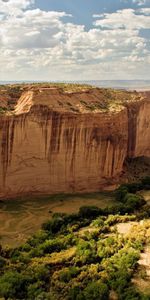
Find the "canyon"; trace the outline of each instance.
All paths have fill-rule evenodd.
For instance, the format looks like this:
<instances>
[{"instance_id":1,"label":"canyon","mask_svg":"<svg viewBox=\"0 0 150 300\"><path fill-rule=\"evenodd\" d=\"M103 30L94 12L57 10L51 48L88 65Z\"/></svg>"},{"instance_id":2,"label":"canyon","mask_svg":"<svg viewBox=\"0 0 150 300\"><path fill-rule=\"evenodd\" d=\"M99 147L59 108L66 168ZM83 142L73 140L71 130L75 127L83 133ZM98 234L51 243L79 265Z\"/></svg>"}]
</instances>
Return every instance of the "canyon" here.
<instances>
[{"instance_id":1,"label":"canyon","mask_svg":"<svg viewBox=\"0 0 150 300\"><path fill-rule=\"evenodd\" d=\"M140 157L150 157L150 92L132 92L121 90L105 89L85 86L65 88L63 85L26 85L0 88L0 105L1 109L0 120L0 198L16 197L17 195L32 194L50 194L100 191L110 185L118 183L123 175L125 160ZM8 93L10 87L12 93Z\"/></svg>"}]
</instances>

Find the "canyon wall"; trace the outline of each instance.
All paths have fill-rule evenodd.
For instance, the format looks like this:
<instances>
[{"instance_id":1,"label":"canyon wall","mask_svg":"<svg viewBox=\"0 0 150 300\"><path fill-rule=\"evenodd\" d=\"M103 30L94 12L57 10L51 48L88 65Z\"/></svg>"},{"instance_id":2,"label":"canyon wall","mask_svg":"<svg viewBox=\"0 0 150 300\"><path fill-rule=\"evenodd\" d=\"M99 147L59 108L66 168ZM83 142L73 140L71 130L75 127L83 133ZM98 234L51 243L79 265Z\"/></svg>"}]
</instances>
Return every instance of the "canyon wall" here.
<instances>
[{"instance_id":1,"label":"canyon wall","mask_svg":"<svg viewBox=\"0 0 150 300\"><path fill-rule=\"evenodd\" d=\"M128 126L129 130L128 139L128 157L136 157L145 156L149 157L150 155L150 93L146 93L143 101L136 102L131 104L130 102L128 105Z\"/></svg>"},{"instance_id":2,"label":"canyon wall","mask_svg":"<svg viewBox=\"0 0 150 300\"><path fill-rule=\"evenodd\" d=\"M105 186L114 182L121 174L126 157L150 156L150 105L149 96L144 95L135 101L123 103L114 109L98 109L97 106L101 97L101 90L97 89L87 92L67 94L63 93L58 89L54 89L44 90L32 91L24 92L15 108L14 114L2 115L0 121L0 197L7 197L30 193L64 193L98 191ZM94 111L89 108L91 101L96 106Z\"/></svg>"}]
</instances>

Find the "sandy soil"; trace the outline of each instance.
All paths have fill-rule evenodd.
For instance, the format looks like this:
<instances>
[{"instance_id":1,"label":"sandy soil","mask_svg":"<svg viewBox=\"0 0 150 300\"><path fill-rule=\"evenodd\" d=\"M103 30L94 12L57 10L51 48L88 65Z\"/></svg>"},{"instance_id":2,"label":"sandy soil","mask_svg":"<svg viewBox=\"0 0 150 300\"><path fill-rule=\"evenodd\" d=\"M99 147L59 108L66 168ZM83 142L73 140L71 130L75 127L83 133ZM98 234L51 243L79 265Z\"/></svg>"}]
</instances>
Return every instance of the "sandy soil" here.
<instances>
[{"instance_id":1,"label":"sandy soil","mask_svg":"<svg viewBox=\"0 0 150 300\"><path fill-rule=\"evenodd\" d=\"M139 224L136 222L128 222L124 223L118 223L116 226L119 233L125 235L127 234L132 230L133 226Z\"/></svg>"}]
</instances>

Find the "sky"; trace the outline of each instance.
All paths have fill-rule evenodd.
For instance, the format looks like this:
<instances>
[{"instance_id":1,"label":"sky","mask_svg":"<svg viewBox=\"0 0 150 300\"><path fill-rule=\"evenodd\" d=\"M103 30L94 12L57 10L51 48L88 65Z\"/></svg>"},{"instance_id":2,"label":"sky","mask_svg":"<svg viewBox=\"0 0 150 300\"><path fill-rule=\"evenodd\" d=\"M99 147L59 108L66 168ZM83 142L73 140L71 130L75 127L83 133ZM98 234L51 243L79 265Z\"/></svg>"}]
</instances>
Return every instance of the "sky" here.
<instances>
[{"instance_id":1,"label":"sky","mask_svg":"<svg viewBox=\"0 0 150 300\"><path fill-rule=\"evenodd\" d=\"M150 79L150 0L0 0L0 81L25 80L53 81L90 80L125 80Z\"/></svg>"}]
</instances>

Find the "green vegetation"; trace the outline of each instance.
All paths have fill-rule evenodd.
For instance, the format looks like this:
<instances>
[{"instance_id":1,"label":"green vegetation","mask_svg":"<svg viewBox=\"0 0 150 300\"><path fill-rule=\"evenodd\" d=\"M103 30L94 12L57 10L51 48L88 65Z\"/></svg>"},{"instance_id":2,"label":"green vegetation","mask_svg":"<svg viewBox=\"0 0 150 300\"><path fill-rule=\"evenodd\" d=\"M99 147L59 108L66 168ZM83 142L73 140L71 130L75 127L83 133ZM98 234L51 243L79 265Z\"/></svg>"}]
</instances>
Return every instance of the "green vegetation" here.
<instances>
[{"instance_id":1,"label":"green vegetation","mask_svg":"<svg viewBox=\"0 0 150 300\"><path fill-rule=\"evenodd\" d=\"M116 198L119 203L115 206L101 209L94 206L90 207L85 206L80 208L79 212L68 215L60 213L54 214L52 219L44 223L41 230L35 234L22 245L16 248L4 248L0 247L0 298L13 300L20 299L67 300L107 300L112 292L116 294L116 299L125 300L146 300L150 299L150 295L145 295L133 284L132 279L138 267L138 261L145 246L150 240L150 224L149 217L150 213L144 200L140 194L139 190L150 188L150 178L148 177L137 184L126 184L119 187L116 192ZM119 233L117 225L125 223L134 223L132 230L123 234ZM142 224L138 221L143 218L143 213L145 219Z\"/></svg>"}]
</instances>

